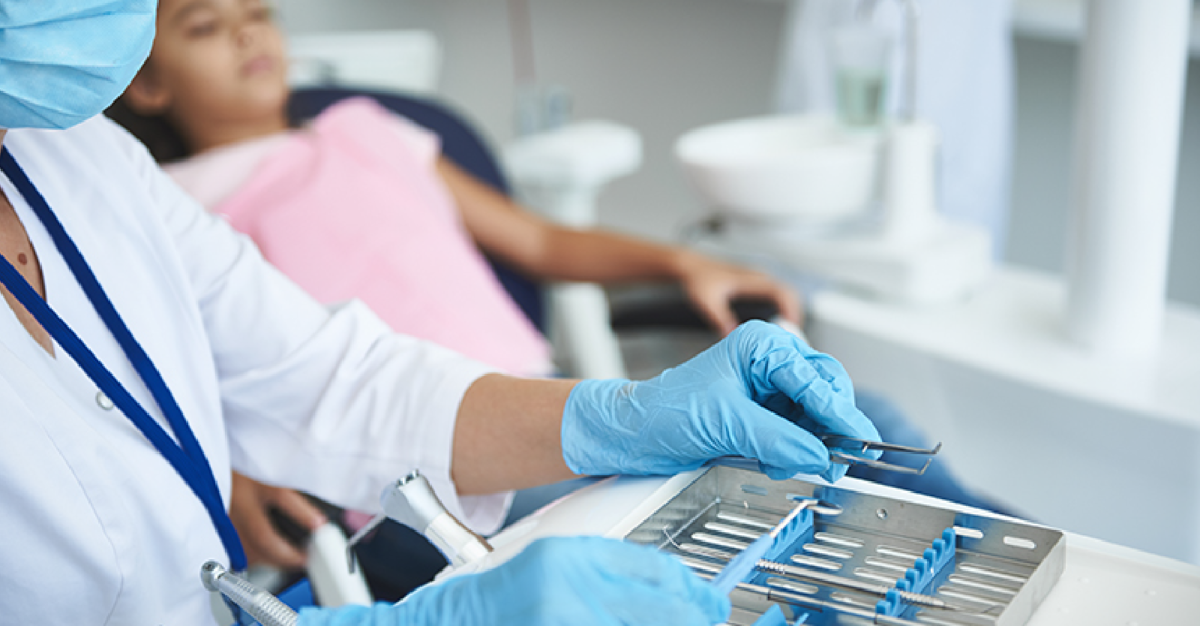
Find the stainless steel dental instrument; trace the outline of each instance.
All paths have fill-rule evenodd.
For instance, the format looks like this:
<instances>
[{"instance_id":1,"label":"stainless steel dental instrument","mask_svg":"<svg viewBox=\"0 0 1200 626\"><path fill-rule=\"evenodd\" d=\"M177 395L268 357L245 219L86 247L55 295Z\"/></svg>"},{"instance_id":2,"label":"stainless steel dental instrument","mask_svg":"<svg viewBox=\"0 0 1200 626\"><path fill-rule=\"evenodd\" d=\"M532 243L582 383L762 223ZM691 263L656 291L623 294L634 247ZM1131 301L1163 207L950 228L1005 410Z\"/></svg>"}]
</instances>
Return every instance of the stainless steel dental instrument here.
<instances>
[{"instance_id":1,"label":"stainless steel dental instrument","mask_svg":"<svg viewBox=\"0 0 1200 626\"><path fill-rule=\"evenodd\" d=\"M780 576L808 581L882 597L895 588L888 585L867 582L806 568L760 559L756 564L756 568ZM979 607L971 607L947 602L932 596L900 590L896 590L900 597L911 604L945 610L982 613L1002 606L995 603L986 603ZM690 553L725 562L737 555L723 550L687 543L678 546L681 551ZM692 559L684 562L690 567L710 571L721 571L721 566L717 564L708 564Z\"/></svg>"},{"instance_id":2,"label":"stainless steel dental instrument","mask_svg":"<svg viewBox=\"0 0 1200 626\"><path fill-rule=\"evenodd\" d=\"M270 593L227 571L225 567L214 561L208 561L201 567L201 579L206 589L220 593L255 619L263 626L296 626L298 618L296 612Z\"/></svg>"},{"instance_id":3,"label":"stainless steel dental instrument","mask_svg":"<svg viewBox=\"0 0 1200 626\"><path fill-rule=\"evenodd\" d=\"M433 543L443 554L452 565L457 566L478 559L492 551L492 547L481 537L469 529L451 514L437 497L428 481L417 469L385 489L381 497L382 513L377 515L347 542L347 560L350 570L354 572L355 564L352 548L385 519L390 518L419 532Z\"/></svg>"},{"instance_id":4,"label":"stainless steel dental instrument","mask_svg":"<svg viewBox=\"0 0 1200 626\"><path fill-rule=\"evenodd\" d=\"M721 593L728 595L740 580L756 568L773 546L775 541L781 532L786 528L808 507L820 503L815 499L803 499L774 528L757 538L739 553L735 555L730 555L724 568L717 576L713 578L712 582Z\"/></svg>"},{"instance_id":5,"label":"stainless steel dental instrument","mask_svg":"<svg viewBox=\"0 0 1200 626\"><path fill-rule=\"evenodd\" d=\"M914 467L885 462L869 457L859 455L872 451L904 453L932 457L940 451L941 445L940 441L933 449L927 449L836 435L825 435L821 439L830 450L830 458L832 462L850 465L860 464L883 470L920 475L924 473L931 463L933 458L927 458L922 466ZM839 447L843 450L833 450Z\"/></svg>"},{"instance_id":6,"label":"stainless steel dental instrument","mask_svg":"<svg viewBox=\"0 0 1200 626\"><path fill-rule=\"evenodd\" d=\"M925 624L907 619L883 615L861 607L839 602L822 600L818 598L790 592L750 583L738 583L736 590L758 595L768 600L820 611L827 610L866 620L867 623L883 626L926 626Z\"/></svg>"},{"instance_id":7,"label":"stainless steel dental instrument","mask_svg":"<svg viewBox=\"0 0 1200 626\"><path fill-rule=\"evenodd\" d=\"M737 589L761 595L767 599L819 610L829 610L863 619L869 623L884 626L924 626L919 622L880 614L870 610L839 602L825 601L812 597L748 583L740 583Z\"/></svg>"}]
</instances>

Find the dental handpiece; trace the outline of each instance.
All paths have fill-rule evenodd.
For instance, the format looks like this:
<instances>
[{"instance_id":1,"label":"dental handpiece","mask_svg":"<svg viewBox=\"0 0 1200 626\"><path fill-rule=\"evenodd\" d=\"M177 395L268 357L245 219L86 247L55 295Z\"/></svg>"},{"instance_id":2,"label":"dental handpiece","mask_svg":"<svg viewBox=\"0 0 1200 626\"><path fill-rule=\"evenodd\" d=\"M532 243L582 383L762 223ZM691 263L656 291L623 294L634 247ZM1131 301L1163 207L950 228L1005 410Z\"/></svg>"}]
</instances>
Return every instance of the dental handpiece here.
<instances>
[{"instance_id":1,"label":"dental handpiece","mask_svg":"<svg viewBox=\"0 0 1200 626\"><path fill-rule=\"evenodd\" d=\"M487 541L469 529L449 512L436 495L427 479L418 471L413 471L384 492L381 502L384 513L391 518L418 531L438 547L450 562L456 566L476 560L491 552L492 548Z\"/></svg>"},{"instance_id":2,"label":"dental handpiece","mask_svg":"<svg viewBox=\"0 0 1200 626\"><path fill-rule=\"evenodd\" d=\"M201 568L201 579L206 589L219 592L246 612L263 626L296 626L298 619L296 612L270 593L227 571L225 567L214 561L208 561Z\"/></svg>"},{"instance_id":3,"label":"dental handpiece","mask_svg":"<svg viewBox=\"0 0 1200 626\"><path fill-rule=\"evenodd\" d=\"M449 512L438 498L429 482L417 469L386 488L381 496L381 507L383 511L350 538L347 549L347 557L350 569L354 571L353 547L381 522L389 518L418 531L438 548L452 565L457 566L474 561L493 551L487 541L469 529Z\"/></svg>"}]
</instances>

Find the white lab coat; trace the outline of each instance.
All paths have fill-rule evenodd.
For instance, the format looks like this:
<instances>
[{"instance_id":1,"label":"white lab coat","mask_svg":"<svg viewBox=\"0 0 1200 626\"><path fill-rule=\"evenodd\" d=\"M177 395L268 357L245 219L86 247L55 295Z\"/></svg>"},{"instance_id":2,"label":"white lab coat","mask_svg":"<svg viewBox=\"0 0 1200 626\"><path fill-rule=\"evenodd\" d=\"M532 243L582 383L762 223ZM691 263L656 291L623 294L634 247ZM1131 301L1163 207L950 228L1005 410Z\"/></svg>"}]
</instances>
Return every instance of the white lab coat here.
<instances>
[{"instance_id":1,"label":"white lab coat","mask_svg":"<svg viewBox=\"0 0 1200 626\"><path fill-rule=\"evenodd\" d=\"M128 135L101 117L66 131L13 130L4 140L74 238L129 327L157 365L193 427L228 502L230 465L257 479L305 489L344 506L374 511L385 483L419 467L452 511L480 531L489 532L503 519L508 495L458 499L449 476L454 419L463 392L487 367L435 346L392 333L360 303L350 303L329 312L264 263L253 244L183 194ZM206 624L213 620L197 573L206 559L228 560L200 501L159 454L119 411L101 408L94 386L60 347L54 359L40 349L6 306L0 306L0 501L5 509L0 519L0 622L18 624ZM88 302L40 223L6 178L0 184L28 231L42 267L48 301L161 424L161 413Z\"/></svg>"}]
</instances>

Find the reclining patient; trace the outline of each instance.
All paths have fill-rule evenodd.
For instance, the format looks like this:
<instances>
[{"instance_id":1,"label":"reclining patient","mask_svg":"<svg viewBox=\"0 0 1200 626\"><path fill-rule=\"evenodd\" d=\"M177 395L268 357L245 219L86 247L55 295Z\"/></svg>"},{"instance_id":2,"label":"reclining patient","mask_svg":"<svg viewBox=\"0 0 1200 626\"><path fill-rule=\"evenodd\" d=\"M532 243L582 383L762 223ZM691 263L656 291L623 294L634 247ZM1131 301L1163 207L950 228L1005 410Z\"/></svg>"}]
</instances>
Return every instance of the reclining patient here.
<instances>
[{"instance_id":1,"label":"reclining patient","mask_svg":"<svg viewBox=\"0 0 1200 626\"><path fill-rule=\"evenodd\" d=\"M171 124L189 150L188 158L164 167L185 190L254 239L269 260L323 302L360 298L398 331L428 339L515 374L545 375L550 368L545 341L512 303L485 262L480 250L533 279L608 282L655 280L678 281L704 316L725 335L737 325L727 302L734 296L760 296L774 300L784 317L799 322L799 299L792 290L761 273L722 263L679 247L663 246L599 230L578 231L556 226L517 206L440 155L436 136L363 97L335 104L303 129L290 128L286 106L289 94L282 38L262 3L215 1L197 6L177 1L161 2L158 34L150 60L124 95L124 103L138 113L160 116Z\"/></svg>"},{"instance_id":2,"label":"reclining patient","mask_svg":"<svg viewBox=\"0 0 1200 626\"><path fill-rule=\"evenodd\" d=\"M265 4L257 0L162 0L159 7L157 35L151 57L117 104L143 119L114 114L138 135L141 123L164 122L188 150L186 155L155 154L161 160L186 156L164 167L186 191L255 240L267 259L324 303L360 298L397 331L437 342L509 373L536 376L552 372L547 343L497 282L480 249L535 279L613 282L641 280L678 281L699 311L724 335L736 326L729 299L740 295L773 300L784 318L799 322L799 298L791 289L765 275L684 250L598 230L573 230L553 225L524 210L440 156L437 137L362 97L335 103L304 128L292 128L286 115L288 91L283 41ZM272 530L264 510L276 507L306 527L321 523L323 517L298 495L236 478L232 510L252 559L284 566L301 566L304 556Z\"/></svg>"}]
</instances>

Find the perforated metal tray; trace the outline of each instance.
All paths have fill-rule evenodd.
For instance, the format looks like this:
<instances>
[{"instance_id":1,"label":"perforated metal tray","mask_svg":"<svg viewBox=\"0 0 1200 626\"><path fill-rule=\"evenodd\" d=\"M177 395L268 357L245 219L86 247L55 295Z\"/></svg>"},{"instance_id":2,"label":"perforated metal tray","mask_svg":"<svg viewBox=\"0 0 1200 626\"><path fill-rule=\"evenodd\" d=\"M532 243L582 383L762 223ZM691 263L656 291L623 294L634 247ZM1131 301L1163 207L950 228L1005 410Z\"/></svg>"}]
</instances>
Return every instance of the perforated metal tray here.
<instances>
[{"instance_id":1,"label":"perforated metal tray","mask_svg":"<svg viewBox=\"0 0 1200 626\"><path fill-rule=\"evenodd\" d=\"M778 561L867 583L887 585L902 577L906 568L948 528L954 528L957 536L954 570L931 595L955 607L951 609L915 607L895 618L869 618L880 596L791 577L773 576L761 587L741 587L731 594L734 608L729 624L750 625L773 604L779 604L790 619L809 612L806 624L912 623L957 626L1012 626L1025 623L1056 583L1065 566L1065 540L1059 531L795 480L773 481L760 473L739 467L712 466L627 534L626 539L675 553L703 575L721 567L722 561L704 553L714 549L734 552L771 528L803 498L815 498L842 513L815 515L813 539ZM769 599L761 591L768 588L773 592Z\"/></svg>"}]
</instances>

